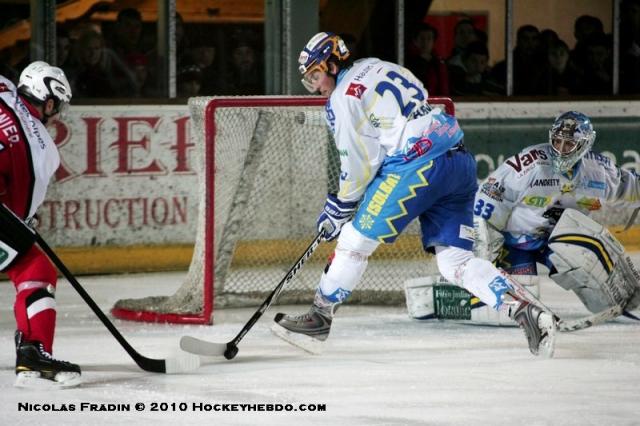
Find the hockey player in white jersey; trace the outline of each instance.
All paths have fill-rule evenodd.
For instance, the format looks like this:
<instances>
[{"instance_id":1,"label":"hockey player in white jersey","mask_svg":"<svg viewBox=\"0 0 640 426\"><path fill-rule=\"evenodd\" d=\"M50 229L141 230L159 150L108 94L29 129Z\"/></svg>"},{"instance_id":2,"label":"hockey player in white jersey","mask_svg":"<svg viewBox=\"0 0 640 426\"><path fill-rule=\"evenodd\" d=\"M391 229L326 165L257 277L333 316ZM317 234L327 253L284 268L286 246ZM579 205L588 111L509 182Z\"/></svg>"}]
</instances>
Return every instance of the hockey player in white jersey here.
<instances>
[{"instance_id":1,"label":"hockey player in white jersey","mask_svg":"<svg viewBox=\"0 0 640 426\"><path fill-rule=\"evenodd\" d=\"M474 207L477 228L481 229L478 245L483 248L486 257L511 274L528 277L528 282L538 275L537 263L545 265L550 269L550 277L565 289L574 291L586 308L595 313L616 305L629 311L640 305L640 276L621 244L604 228L586 216L606 205L632 209L640 206L640 178L637 173L617 167L606 157L591 150L597 136L591 120L581 112L569 111L557 117L549 132L549 142L528 147L501 164L480 186Z\"/></svg>"},{"instance_id":2,"label":"hockey player in white jersey","mask_svg":"<svg viewBox=\"0 0 640 426\"><path fill-rule=\"evenodd\" d=\"M329 195L316 224L326 240L338 238L337 247L319 282L314 301L308 313L296 316L280 313L275 316L274 334L311 352L316 344L327 339L337 306L346 300L360 280L367 266L368 258L381 243L392 243L413 218L419 218L424 249L435 252L440 273L452 282L462 285L489 306L509 311L511 317L524 329L531 353L551 356L554 348L555 318L528 299L522 287L488 261L473 257L473 205L477 185L475 159L462 145L463 133L455 118L428 104L426 91L421 82L404 67L375 58L366 58L352 64L344 41L334 34L322 32L312 37L300 54L299 63L304 85L310 92L327 96L326 121L333 134L341 159L340 191Z\"/></svg>"}]
</instances>

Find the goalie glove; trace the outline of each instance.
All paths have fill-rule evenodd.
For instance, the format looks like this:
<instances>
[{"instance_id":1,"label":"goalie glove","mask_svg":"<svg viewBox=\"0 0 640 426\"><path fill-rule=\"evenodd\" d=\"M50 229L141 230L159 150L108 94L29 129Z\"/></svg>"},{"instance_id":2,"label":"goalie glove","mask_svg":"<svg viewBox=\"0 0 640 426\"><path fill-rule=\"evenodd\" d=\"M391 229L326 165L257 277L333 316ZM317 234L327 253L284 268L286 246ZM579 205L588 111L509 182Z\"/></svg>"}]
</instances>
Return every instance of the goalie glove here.
<instances>
[{"instance_id":1,"label":"goalie glove","mask_svg":"<svg viewBox=\"0 0 640 426\"><path fill-rule=\"evenodd\" d=\"M323 231L323 239L326 241L334 240L340 233L341 227L351 218L357 207L358 202L354 201L348 202L342 201L334 194L328 194L323 210L317 220L317 227L318 231Z\"/></svg>"}]
</instances>

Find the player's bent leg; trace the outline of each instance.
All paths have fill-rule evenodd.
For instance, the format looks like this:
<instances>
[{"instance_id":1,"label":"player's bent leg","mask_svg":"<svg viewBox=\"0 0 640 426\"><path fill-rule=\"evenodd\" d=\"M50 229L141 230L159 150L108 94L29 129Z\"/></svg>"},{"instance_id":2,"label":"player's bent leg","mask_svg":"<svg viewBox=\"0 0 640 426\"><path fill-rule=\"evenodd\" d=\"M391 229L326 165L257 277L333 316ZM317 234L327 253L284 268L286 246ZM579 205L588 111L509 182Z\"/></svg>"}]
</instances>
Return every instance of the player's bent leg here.
<instances>
[{"instance_id":1,"label":"player's bent leg","mask_svg":"<svg viewBox=\"0 0 640 426\"><path fill-rule=\"evenodd\" d=\"M55 300L55 287L57 278L55 270L49 261L39 249L32 247L19 261L6 271L8 276L15 284L17 292L14 307L17 326L16 337L16 364L15 371L17 376L15 385L19 387L67 387L77 385L80 381L80 367L74 364L52 358L52 350L56 319Z\"/></svg>"},{"instance_id":2,"label":"player's bent leg","mask_svg":"<svg viewBox=\"0 0 640 426\"><path fill-rule=\"evenodd\" d=\"M373 252L379 243L362 235L350 223L346 223L342 229L334 254L330 260L322 276L314 298L314 302L307 313L300 315L289 315L279 312L274 319L275 323L271 330L284 340L312 353L318 353L320 348L316 343L324 341L328 338L333 318L338 306L347 299L360 280L368 264L368 258Z\"/></svg>"},{"instance_id":3,"label":"player's bent leg","mask_svg":"<svg viewBox=\"0 0 640 426\"><path fill-rule=\"evenodd\" d=\"M468 291L478 297L481 301L497 310L504 310L523 330L528 341L531 354L549 357L553 355L555 339L555 320L552 314L538 306L533 296L525 290L523 286L515 281L507 274L498 270L492 263L486 260L473 257L472 252L454 247L438 247L436 251L436 257L441 274L448 280L456 284L464 286Z\"/></svg>"}]
</instances>

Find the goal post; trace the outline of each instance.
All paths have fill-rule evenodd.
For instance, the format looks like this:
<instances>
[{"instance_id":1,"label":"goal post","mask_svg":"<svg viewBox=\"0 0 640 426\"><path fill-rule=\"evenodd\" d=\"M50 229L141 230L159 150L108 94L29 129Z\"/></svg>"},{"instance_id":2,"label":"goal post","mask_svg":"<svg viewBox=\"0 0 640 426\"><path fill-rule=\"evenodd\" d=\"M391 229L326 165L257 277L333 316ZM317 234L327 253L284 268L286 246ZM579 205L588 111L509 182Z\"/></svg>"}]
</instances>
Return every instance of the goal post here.
<instances>
[{"instance_id":1,"label":"goal post","mask_svg":"<svg viewBox=\"0 0 640 426\"><path fill-rule=\"evenodd\" d=\"M310 96L253 96L249 97L199 97L190 99L191 136L196 148L195 163L199 184L195 191L199 199L194 254L185 278L174 295L118 300L111 311L116 318L149 322L212 324L214 308L259 305L303 250L311 236L316 234L315 223L328 192L337 190L340 170L339 161L341 153L337 151L325 122L325 98ZM381 245L373 255L361 282L350 298L351 303L404 304L404 280L434 273L436 268L421 248L419 225L414 221L393 245ZM323 269L335 246L335 242L323 244L279 297L278 303L310 303ZM454 114L454 104L449 98L431 98L429 104Z\"/></svg>"}]
</instances>

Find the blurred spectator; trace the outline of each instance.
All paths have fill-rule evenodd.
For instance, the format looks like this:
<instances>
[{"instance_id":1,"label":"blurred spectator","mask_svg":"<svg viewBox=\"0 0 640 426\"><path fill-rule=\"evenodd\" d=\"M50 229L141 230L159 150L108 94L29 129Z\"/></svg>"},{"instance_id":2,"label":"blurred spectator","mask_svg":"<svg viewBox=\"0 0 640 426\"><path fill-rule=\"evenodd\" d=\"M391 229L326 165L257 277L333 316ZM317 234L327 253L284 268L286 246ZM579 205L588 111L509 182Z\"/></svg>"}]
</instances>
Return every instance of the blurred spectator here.
<instances>
[{"instance_id":1,"label":"blurred spectator","mask_svg":"<svg viewBox=\"0 0 640 426\"><path fill-rule=\"evenodd\" d=\"M221 91L229 95L257 95L264 94L264 79L256 52L252 42L244 38L238 38L231 52L231 65L226 71Z\"/></svg>"},{"instance_id":2,"label":"blurred spectator","mask_svg":"<svg viewBox=\"0 0 640 426\"><path fill-rule=\"evenodd\" d=\"M133 53L128 55L126 61L127 65L132 72L135 86L135 91L129 96L136 97L144 97L151 96L155 93L150 86L149 81L149 74L148 59L145 55Z\"/></svg>"},{"instance_id":3,"label":"blurred spectator","mask_svg":"<svg viewBox=\"0 0 640 426\"><path fill-rule=\"evenodd\" d=\"M209 37L198 37L192 44L183 57L181 67L195 66L199 69L201 86L200 90L200 94L205 95L214 95L219 94L220 88L218 78L219 74L214 65L216 53L216 49L209 41Z\"/></svg>"},{"instance_id":4,"label":"blurred spectator","mask_svg":"<svg viewBox=\"0 0 640 426\"><path fill-rule=\"evenodd\" d=\"M69 66L68 60L69 60L71 48L71 39L69 34L65 29L59 28L56 34L56 61L55 66L64 69Z\"/></svg>"},{"instance_id":5,"label":"blurred spectator","mask_svg":"<svg viewBox=\"0 0 640 426\"><path fill-rule=\"evenodd\" d=\"M196 65L185 65L178 70L177 77L177 93L178 97L186 98L198 96L205 93L201 93L202 81L202 73L200 68Z\"/></svg>"},{"instance_id":6,"label":"blurred spectator","mask_svg":"<svg viewBox=\"0 0 640 426\"><path fill-rule=\"evenodd\" d=\"M447 61L447 65L463 67L462 60L462 53L469 43L477 41L478 34L472 20L468 18L464 18L457 22L454 31L454 46L450 55Z\"/></svg>"},{"instance_id":7,"label":"blurred spectator","mask_svg":"<svg viewBox=\"0 0 640 426\"><path fill-rule=\"evenodd\" d=\"M640 94L640 0L625 0L621 3L620 44L620 93Z\"/></svg>"},{"instance_id":8,"label":"blurred spectator","mask_svg":"<svg viewBox=\"0 0 640 426\"><path fill-rule=\"evenodd\" d=\"M350 53L352 61L360 58L358 51L357 44L357 38L353 34L349 33L342 33L338 35L340 36L344 42Z\"/></svg>"},{"instance_id":9,"label":"blurred spectator","mask_svg":"<svg viewBox=\"0 0 640 426\"><path fill-rule=\"evenodd\" d=\"M560 39L558 35L554 30L548 28L540 31L540 47L542 56L546 56L550 48L556 44Z\"/></svg>"},{"instance_id":10,"label":"blurred spectator","mask_svg":"<svg viewBox=\"0 0 640 426\"><path fill-rule=\"evenodd\" d=\"M129 69L118 57L113 51L105 47L102 35L93 31L87 31L82 33L78 41L76 63L73 70L68 76L73 89L74 97L129 97L136 89L133 75Z\"/></svg>"},{"instance_id":11,"label":"blurred spectator","mask_svg":"<svg viewBox=\"0 0 640 426\"><path fill-rule=\"evenodd\" d=\"M594 33L584 40L586 55L586 63L581 77L578 82L578 86L576 90L576 94L601 95L612 94L612 80L611 41L604 33Z\"/></svg>"},{"instance_id":12,"label":"blurred spectator","mask_svg":"<svg viewBox=\"0 0 640 426\"><path fill-rule=\"evenodd\" d=\"M118 13L114 28L110 40L109 46L120 58L124 62L129 54L144 54L145 50L142 46L142 17L139 11L134 8L125 8Z\"/></svg>"},{"instance_id":13,"label":"blurred spectator","mask_svg":"<svg viewBox=\"0 0 640 426\"><path fill-rule=\"evenodd\" d=\"M546 90L544 93L548 95L567 95L575 93L576 89L575 85L581 71L579 71L570 59L569 49L566 43L559 39L549 45L547 52L547 67L545 79L546 83Z\"/></svg>"},{"instance_id":14,"label":"blurred spectator","mask_svg":"<svg viewBox=\"0 0 640 426\"><path fill-rule=\"evenodd\" d=\"M497 94L499 90L493 87L491 83L488 79L488 68L489 52L486 44L481 41L476 41L469 44L462 54L462 62L465 67L453 66L448 67L451 80L451 93L458 96L481 95Z\"/></svg>"},{"instance_id":15,"label":"blurred spectator","mask_svg":"<svg viewBox=\"0 0 640 426\"><path fill-rule=\"evenodd\" d=\"M545 84L544 77L546 58L541 57L540 48L539 30L534 25L525 25L518 28L516 39L516 46L513 52L513 95L537 95L545 92ZM506 60L498 63L494 66L491 72L491 78L493 82L503 89L500 91L505 94L506 82Z\"/></svg>"},{"instance_id":16,"label":"blurred spectator","mask_svg":"<svg viewBox=\"0 0 640 426\"><path fill-rule=\"evenodd\" d=\"M449 81L447 67L443 59L434 54L433 47L438 35L437 30L432 26L426 23L421 23L414 31L408 51L406 62L406 66L424 85L427 90L429 95L442 96L447 96L449 93Z\"/></svg>"},{"instance_id":17,"label":"blurred spectator","mask_svg":"<svg viewBox=\"0 0 640 426\"><path fill-rule=\"evenodd\" d=\"M573 63L580 68L586 67L587 61L587 39L596 34L604 34L603 24L599 18L588 15L579 16L574 23L574 35L576 42L574 48L570 53L570 57Z\"/></svg>"}]
</instances>

